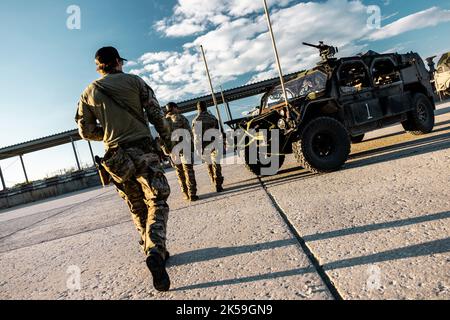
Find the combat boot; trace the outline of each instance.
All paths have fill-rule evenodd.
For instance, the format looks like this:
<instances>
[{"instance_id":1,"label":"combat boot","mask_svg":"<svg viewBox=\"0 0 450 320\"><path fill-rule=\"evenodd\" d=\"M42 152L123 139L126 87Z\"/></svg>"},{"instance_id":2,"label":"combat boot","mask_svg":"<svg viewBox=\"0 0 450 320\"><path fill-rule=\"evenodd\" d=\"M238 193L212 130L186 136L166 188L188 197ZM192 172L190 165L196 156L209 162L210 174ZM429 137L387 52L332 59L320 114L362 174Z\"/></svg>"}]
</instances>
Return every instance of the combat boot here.
<instances>
[{"instance_id":1,"label":"combat boot","mask_svg":"<svg viewBox=\"0 0 450 320\"><path fill-rule=\"evenodd\" d=\"M165 261L168 261L170 257L170 255L169 251L166 250L165 255ZM139 244L145 252L144 248L144 244L145 244L143 240L141 240L140 239Z\"/></svg>"},{"instance_id":2,"label":"combat boot","mask_svg":"<svg viewBox=\"0 0 450 320\"><path fill-rule=\"evenodd\" d=\"M199 200L199 197L196 195L192 195L191 197L190 195L190 200L191 202L195 202Z\"/></svg>"},{"instance_id":3,"label":"combat boot","mask_svg":"<svg viewBox=\"0 0 450 320\"><path fill-rule=\"evenodd\" d=\"M160 253L156 250L152 250L147 258L146 263L152 275L154 288L158 291L163 292L169 291L171 285L169 276L166 270L166 263L167 255L163 258Z\"/></svg>"},{"instance_id":4,"label":"combat boot","mask_svg":"<svg viewBox=\"0 0 450 320\"><path fill-rule=\"evenodd\" d=\"M225 189L221 186L217 186L216 188L216 192L219 193L223 192L224 190Z\"/></svg>"}]
</instances>

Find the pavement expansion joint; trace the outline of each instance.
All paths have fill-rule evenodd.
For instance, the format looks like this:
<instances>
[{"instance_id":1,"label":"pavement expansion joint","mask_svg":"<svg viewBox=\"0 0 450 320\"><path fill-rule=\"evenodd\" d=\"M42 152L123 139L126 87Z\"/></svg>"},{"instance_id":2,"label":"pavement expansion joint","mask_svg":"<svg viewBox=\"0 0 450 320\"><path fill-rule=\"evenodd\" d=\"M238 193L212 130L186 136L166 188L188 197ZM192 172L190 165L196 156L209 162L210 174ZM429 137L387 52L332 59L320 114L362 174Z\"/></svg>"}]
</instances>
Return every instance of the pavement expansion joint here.
<instances>
[{"instance_id":1,"label":"pavement expansion joint","mask_svg":"<svg viewBox=\"0 0 450 320\"><path fill-rule=\"evenodd\" d=\"M313 252L309 247L306 242L289 219L287 215L270 192L260 177L258 179L262 186L266 194L269 198L272 204L283 220L287 225L289 229L296 239L304 252L308 257L310 261L313 265L322 280L325 284L335 300L343 300L343 298L339 291L320 263L318 259Z\"/></svg>"}]
</instances>

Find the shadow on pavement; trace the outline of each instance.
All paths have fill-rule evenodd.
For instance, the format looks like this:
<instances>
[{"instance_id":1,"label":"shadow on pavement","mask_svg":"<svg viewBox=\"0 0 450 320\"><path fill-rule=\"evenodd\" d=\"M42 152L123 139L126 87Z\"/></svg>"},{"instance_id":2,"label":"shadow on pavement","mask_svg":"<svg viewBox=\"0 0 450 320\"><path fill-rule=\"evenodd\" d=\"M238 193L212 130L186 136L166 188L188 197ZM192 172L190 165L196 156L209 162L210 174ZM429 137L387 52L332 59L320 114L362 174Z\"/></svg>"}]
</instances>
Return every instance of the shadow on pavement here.
<instances>
[{"instance_id":1,"label":"shadow on pavement","mask_svg":"<svg viewBox=\"0 0 450 320\"><path fill-rule=\"evenodd\" d=\"M218 201L222 199L227 199L228 197L237 193L249 193L261 187L260 183L255 177L254 181L256 182L241 185L231 186L225 185L223 192L219 193L215 192L216 193L200 194L199 193L200 201L192 203L190 205L178 208L171 209L171 213L172 212L180 211L189 208L191 208Z\"/></svg>"},{"instance_id":2,"label":"shadow on pavement","mask_svg":"<svg viewBox=\"0 0 450 320\"><path fill-rule=\"evenodd\" d=\"M351 169L365 166L409 157L447 149L450 149L450 132L434 136L400 143L393 145L364 151L350 155L349 160L343 170ZM273 187L295 181L303 180L319 176L305 170L299 165L279 171L277 175L265 177L260 177L266 187ZM244 180L227 185L225 192L219 194L212 193L201 195L201 200L215 199L220 196L235 194L251 190L261 186L260 182L255 178ZM390 137L405 134L404 132L400 132L364 141L366 142ZM437 133L450 130L450 127L441 128L433 131L433 133ZM450 120L436 124L439 126L450 124ZM213 202L214 200L206 202L202 201L192 206ZM247 184L239 185L240 183L253 181ZM175 211L187 208L183 207L175 210ZM388 152L390 154L382 154Z\"/></svg>"},{"instance_id":3,"label":"shadow on pavement","mask_svg":"<svg viewBox=\"0 0 450 320\"><path fill-rule=\"evenodd\" d=\"M372 155L383 152L401 149L404 148L419 146L428 143L442 140L446 139L450 137L450 133L446 131L446 133L438 135L430 136L425 135L424 138L407 141L391 145L378 148L370 149L356 153L350 155L350 159L353 159L365 156ZM450 126L439 129L435 130L432 133L436 133L450 130ZM450 124L450 121L447 122Z\"/></svg>"},{"instance_id":4,"label":"shadow on pavement","mask_svg":"<svg viewBox=\"0 0 450 320\"><path fill-rule=\"evenodd\" d=\"M417 257L450 252L450 238L445 238L447 239L438 240L402 248L382 252L366 256L351 258L326 264L322 267L326 270L331 270L344 268L363 265L368 265L387 261L398 260Z\"/></svg>"},{"instance_id":5,"label":"shadow on pavement","mask_svg":"<svg viewBox=\"0 0 450 320\"><path fill-rule=\"evenodd\" d=\"M439 135L401 143L389 146L364 151L351 155L348 162L342 170L347 170L390 161L396 160L443 150L450 149L450 133L446 132L446 133ZM299 172L293 175L277 177L279 176L262 178L265 186L272 187L288 183L294 181L299 181L319 176L305 170L299 167L289 169L287 172ZM433 132L448 131L450 127L447 127Z\"/></svg>"},{"instance_id":6,"label":"shadow on pavement","mask_svg":"<svg viewBox=\"0 0 450 320\"><path fill-rule=\"evenodd\" d=\"M450 238L443 239L378 253L367 256L356 257L325 264L323 268L327 271L382 262L430 255L433 254L450 252ZM248 253L256 251L272 249L297 244L295 239L277 241L261 244L231 248L210 248L181 254L174 257L170 266L174 266L228 257L234 255ZM446 219L450 218L450 211L431 215L377 224L338 230L304 237L305 242L315 241L390 228L400 227L432 221ZM176 289L175 291L180 291L200 289L211 287L239 284L245 283L299 275L308 273L317 272L313 267L309 267L285 271L265 274L233 279L222 280L206 283L188 286Z\"/></svg>"},{"instance_id":7,"label":"shadow on pavement","mask_svg":"<svg viewBox=\"0 0 450 320\"><path fill-rule=\"evenodd\" d=\"M439 135L405 142L389 146L368 150L353 154L349 158L349 163L347 163L343 170L345 170L388 161L405 158L412 156L419 155L441 150L450 149L450 133L446 133ZM290 168L281 171L275 176L261 178L265 186L272 187L288 183L294 181L298 181L316 177L320 174L312 174L299 166ZM389 135L369 140L368 141L380 139L402 134L403 132ZM433 131L435 133L444 131L448 131L450 127L446 127ZM437 124L442 125L450 124L450 120ZM388 154L382 154L387 152L391 152ZM295 174L288 175L290 172Z\"/></svg>"},{"instance_id":8,"label":"shadow on pavement","mask_svg":"<svg viewBox=\"0 0 450 320\"><path fill-rule=\"evenodd\" d=\"M401 131L397 132L381 136L365 140L359 144L375 141L382 139L390 138L392 137L405 135L405 136L410 134L405 131ZM436 123L436 127L450 124L450 120L446 121L445 121L438 123ZM433 130L433 133L444 131L450 129L448 128L439 128L441 129L437 129Z\"/></svg>"},{"instance_id":9,"label":"shadow on pavement","mask_svg":"<svg viewBox=\"0 0 450 320\"><path fill-rule=\"evenodd\" d=\"M435 111L435 115L437 116L445 114L450 112L450 107L445 107L447 108L438 109Z\"/></svg>"},{"instance_id":10,"label":"shadow on pavement","mask_svg":"<svg viewBox=\"0 0 450 320\"><path fill-rule=\"evenodd\" d=\"M450 252L450 238L439 240L392 250L386 251L371 255L352 258L329 263L322 265L325 271L373 264L383 262L417 257ZM285 277L295 276L310 273L316 273L316 268L312 267L302 268L285 271L270 273L239 278L222 280L192 285L175 289L174 291L183 291L230 285L235 285L244 283L268 280Z\"/></svg>"},{"instance_id":11,"label":"shadow on pavement","mask_svg":"<svg viewBox=\"0 0 450 320\"><path fill-rule=\"evenodd\" d=\"M449 132L443 134L418 140L415 140L381 148L360 152L350 157L351 162L347 164L344 170L375 164L396 160L443 150L450 148L450 133ZM388 152L388 154L379 154Z\"/></svg>"},{"instance_id":12,"label":"shadow on pavement","mask_svg":"<svg viewBox=\"0 0 450 320\"><path fill-rule=\"evenodd\" d=\"M263 178L262 180L265 186L268 187L272 187L285 184L290 182L293 181L297 181L306 180L315 177L317 177L321 174L315 174L308 171L300 167L296 168L299 172L293 175L275 178Z\"/></svg>"},{"instance_id":13,"label":"shadow on pavement","mask_svg":"<svg viewBox=\"0 0 450 320\"><path fill-rule=\"evenodd\" d=\"M250 276L241 278L231 279L222 280L199 284L192 285L179 288L172 290L175 291L183 291L200 289L204 289L213 287L217 287L229 285L234 285L265 280L269 280L279 278L295 276L310 273L314 273L315 271L314 267L310 267L297 269L285 271L271 273L260 275Z\"/></svg>"},{"instance_id":14,"label":"shadow on pavement","mask_svg":"<svg viewBox=\"0 0 450 320\"><path fill-rule=\"evenodd\" d=\"M296 245L297 243L295 239L287 239L285 240L281 240L270 242L251 245L237 247L217 248L219 247L202 249L194 251L178 254L173 256L169 262L167 266L177 266L201 262L213 260L232 256L260 251L268 250L287 246Z\"/></svg>"},{"instance_id":15,"label":"shadow on pavement","mask_svg":"<svg viewBox=\"0 0 450 320\"><path fill-rule=\"evenodd\" d=\"M401 220L369 225L338 230L312 235L305 236L304 239L306 242L317 241L334 238L363 233L385 229L394 228L398 228L411 225L434 221L438 220L442 220L450 218L450 211L440 213Z\"/></svg>"}]
</instances>

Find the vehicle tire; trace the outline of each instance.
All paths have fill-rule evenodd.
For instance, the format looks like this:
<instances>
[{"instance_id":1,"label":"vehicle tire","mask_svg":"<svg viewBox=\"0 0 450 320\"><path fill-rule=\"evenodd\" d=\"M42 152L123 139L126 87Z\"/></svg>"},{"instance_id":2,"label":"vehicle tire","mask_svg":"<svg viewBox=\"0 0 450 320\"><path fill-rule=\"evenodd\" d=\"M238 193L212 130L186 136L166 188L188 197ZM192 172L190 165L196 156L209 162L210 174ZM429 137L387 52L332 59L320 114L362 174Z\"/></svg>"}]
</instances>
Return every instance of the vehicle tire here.
<instances>
[{"instance_id":1,"label":"vehicle tire","mask_svg":"<svg viewBox=\"0 0 450 320\"><path fill-rule=\"evenodd\" d=\"M267 164L264 163L267 161L261 161L262 159L267 160L268 155L260 152L258 147L258 153L256 163L249 163L255 161L250 161L250 154L249 156L250 147L245 148L245 164L247 169L254 174L258 176L263 176L263 169L269 169L272 165L272 161ZM285 155L280 154L278 155L272 155L269 157L277 157L277 166L272 169L274 169L272 173L274 175L277 173L284 163L285 159ZM270 145L269 145L267 150L271 150ZM258 143L256 141L252 143Z\"/></svg>"},{"instance_id":2,"label":"vehicle tire","mask_svg":"<svg viewBox=\"0 0 450 320\"><path fill-rule=\"evenodd\" d=\"M363 134L353 137L351 137L351 141L353 144L357 144L362 142L364 140L365 136L365 134Z\"/></svg>"},{"instance_id":3,"label":"vehicle tire","mask_svg":"<svg viewBox=\"0 0 450 320\"><path fill-rule=\"evenodd\" d=\"M435 118L433 106L429 99L423 94L419 93L414 96L414 110L408 113L408 119L402 123L403 128L408 132L414 135L421 135L430 133L433 129L435 124Z\"/></svg>"},{"instance_id":4,"label":"vehicle tire","mask_svg":"<svg viewBox=\"0 0 450 320\"><path fill-rule=\"evenodd\" d=\"M299 141L293 143L293 148L294 154L298 162L306 169L315 173L326 173L339 170L346 162L350 153L351 147L349 134L343 124L333 118L325 117L320 117L313 120L304 128Z\"/></svg>"},{"instance_id":5,"label":"vehicle tire","mask_svg":"<svg viewBox=\"0 0 450 320\"><path fill-rule=\"evenodd\" d=\"M271 163L267 165L263 165L259 160L256 164L249 164L247 160L245 165L248 170L254 174L258 176L262 176L262 169L265 168L270 168L271 164ZM279 169L281 168L284 163L285 159L285 156L283 155L279 155L278 158L278 162L279 164L277 169L275 170L278 172L274 172L274 174L278 173Z\"/></svg>"}]
</instances>

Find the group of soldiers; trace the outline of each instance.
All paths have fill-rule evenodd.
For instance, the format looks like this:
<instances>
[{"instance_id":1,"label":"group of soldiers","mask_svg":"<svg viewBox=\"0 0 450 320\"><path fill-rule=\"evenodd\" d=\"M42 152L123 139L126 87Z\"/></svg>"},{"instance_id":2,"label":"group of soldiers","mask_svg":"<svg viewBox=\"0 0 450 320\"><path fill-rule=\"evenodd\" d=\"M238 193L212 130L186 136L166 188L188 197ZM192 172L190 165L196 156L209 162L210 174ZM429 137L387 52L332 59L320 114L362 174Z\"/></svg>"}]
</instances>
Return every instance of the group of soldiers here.
<instances>
[{"instance_id":1,"label":"group of soldiers","mask_svg":"<svg viewBox=\"0 0 450 320\"><path fill-rule=\"evenodd\" d=\"M150 132L149 123L153 124L160 137L160 143L168 155L173 156L172 152L179 141L172 141L172 133L177 129L189 130L188 139L196 140L204 151L209 144L203 140L205 132L211 129L220 129L220 125L215 117L208 112L205 102L198 102L198 115L195 119L192 128L186 118L180 114L176 104L170 102L166 108L168 114L164 115L154 92L146 82L137 75L123 73L124 60L114 47L103 47L96 52L95 59L97 71L102 77L89 85L81 95L75 120L78 126L80 135L84 140L103 141L106 151L103 159L98 159L100 173L115 185L118 192L128 206L133 220L140 236L139 243L146 257L146 264L152 275L154 288L159 291L169 291L171 284L166 268L166 263L170 256L166 246L167 225L169 216L169 206L167 202L170 195L170 186L161 165L160 151ZM183 192L188 200L193 201L198 200L194 169L191 152L185 152L181 163L173 162ZM223 178L217 156L217 149L207 155L208 170L212 181L218 192L223 191Z\"/></svg>"},{"instance_id":2,"label":"group of soldiers","mask_svg":"<svg viewBox=\"0 0 450 320\"><path fill-rule=\"evenodd\" d=\"M203 138L205 134L208 130L220 130L220 125L217 119L208 111L205 103L201 101L197 105L198 114L191 127L187 118L181 114L177 104L173 102L169 103L165 108L166 114L166 118L170 125L172 132L179 130L184 130L188 133L187 137L191 146L189 154L182 154L179 162L171 161L174 168L183 194L186 200L195 201L199 200L197 193L197 186L194 168L194 141L201 141L201 147L203 155L208 144ZM222 175L222 169L217 157L217 151L210 154L212 155L205 160L208 166L208 171L211 181L217 192L222 192L224 179Z\"/></svg>"}]
</instances>

